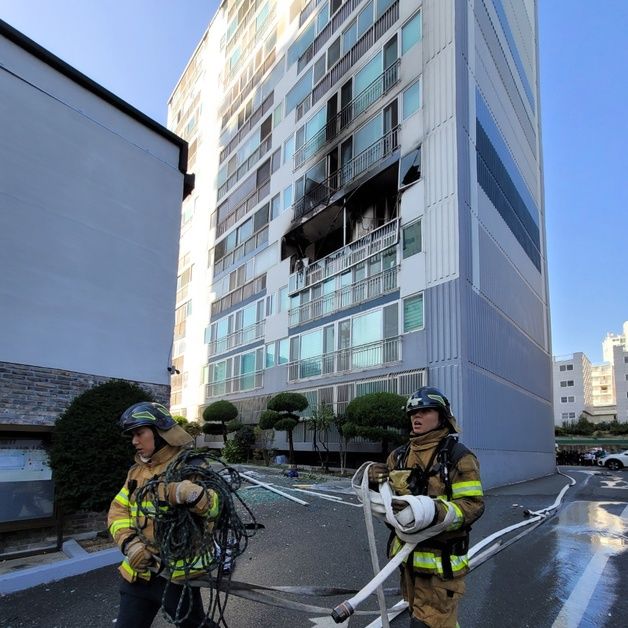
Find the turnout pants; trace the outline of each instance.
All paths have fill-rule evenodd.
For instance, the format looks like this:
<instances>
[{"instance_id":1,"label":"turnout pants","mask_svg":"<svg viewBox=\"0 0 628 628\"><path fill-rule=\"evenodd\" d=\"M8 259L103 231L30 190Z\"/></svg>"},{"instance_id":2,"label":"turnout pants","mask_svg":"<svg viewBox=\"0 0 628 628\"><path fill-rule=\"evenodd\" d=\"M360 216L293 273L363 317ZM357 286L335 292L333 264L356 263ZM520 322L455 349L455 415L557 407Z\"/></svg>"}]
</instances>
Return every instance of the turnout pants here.
<instances>
[{"instance_id":1,"label":"turnout pants","mask_svg":"<svg viewBox=\"0 0 628 628\"><path fill-rule=\"evenodd\" d=\"M426 574L414 573L411 567L405 564L401 576L401 588L404 599L408 602L411 616L410 628L456 628L458 603L464 592L465 588L464 576L445 581L438 577Z\"/></svg>"},{"instance_id":2,"label":"turnout pants","mask_svg":"<svg viewBox=\"0 0 628 628\"><path fill-rule=\"evenodd\" d=\"M184 622L177 624L183 628L217 628L215 623L205 619L205 613L199 588L191 588L191 599L189 591L184 591L183 586L170 583L163 577L155 577L149 581L139 580L133 583L123 580L120 586L120 608L115 628L150 628L155 617L161 607L165 588L167 589L164 607L171 617L182 617L186 614L191 602L191 612ZM177 614L177 608L181 600L181 607Z\"/></svg>"}]
</instances>

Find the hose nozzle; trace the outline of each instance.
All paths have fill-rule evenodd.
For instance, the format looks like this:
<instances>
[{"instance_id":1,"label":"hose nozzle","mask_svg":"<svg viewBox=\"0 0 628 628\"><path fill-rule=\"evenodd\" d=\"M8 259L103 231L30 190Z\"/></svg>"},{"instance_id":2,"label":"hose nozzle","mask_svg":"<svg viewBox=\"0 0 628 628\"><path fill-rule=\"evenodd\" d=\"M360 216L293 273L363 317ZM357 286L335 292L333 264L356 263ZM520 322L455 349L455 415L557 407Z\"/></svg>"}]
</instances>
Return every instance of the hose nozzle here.
<instances>
[{"instance_id":1,"label":"hose nozzle","mask_svg":"<svg viewBox=\"0 0 628 628\"><path fill-rule=\"evenodd\" d=\"M349 602L345 601L340 604L333 609L331 616L336 623L341 623L348 619L354 612L354 609Z\"/></svg>"}]
</instances>

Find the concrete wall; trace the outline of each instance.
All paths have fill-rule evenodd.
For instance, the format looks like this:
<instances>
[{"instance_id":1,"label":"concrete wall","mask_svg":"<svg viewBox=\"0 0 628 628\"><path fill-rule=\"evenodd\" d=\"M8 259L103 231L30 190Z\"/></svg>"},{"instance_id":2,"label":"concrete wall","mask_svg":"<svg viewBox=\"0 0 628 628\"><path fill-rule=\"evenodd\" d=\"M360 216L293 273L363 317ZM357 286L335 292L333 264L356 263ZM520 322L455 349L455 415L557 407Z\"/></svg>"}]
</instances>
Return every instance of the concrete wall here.
<instances>
[{"instance_id":1,"label":"concrete wall","mask_svg":"<svg viewBox=\"0 0 628 628\"><path fill-rule=\"evenodd\" d=\"M180 146L72 79L2 35L0 39L0 80L2 131L0 144L0 263L3 269L0 279L0 359L9 363L167 385L172 336L180 208L184 175L179 171Z\"/></svg>"}]
</instances>

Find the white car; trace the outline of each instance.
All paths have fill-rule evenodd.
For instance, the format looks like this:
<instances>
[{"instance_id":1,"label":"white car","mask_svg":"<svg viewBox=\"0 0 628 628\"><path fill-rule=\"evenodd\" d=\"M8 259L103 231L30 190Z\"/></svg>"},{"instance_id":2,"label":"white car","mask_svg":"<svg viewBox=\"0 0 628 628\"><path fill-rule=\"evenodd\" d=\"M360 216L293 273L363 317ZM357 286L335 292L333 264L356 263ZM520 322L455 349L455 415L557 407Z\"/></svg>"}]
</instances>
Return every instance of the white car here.
<instances>
[{"instance_id":1,"label":"white car","mask_svg":"<svg viewBox=\"0 0 628 628\"><path fill-rule=\"evenodd\" d=\"M628 467L628 450L621 453L608 454L598 460L598 465L603 466L615 471L623 468L624 467Z\"/></svg>"}]
</instances>

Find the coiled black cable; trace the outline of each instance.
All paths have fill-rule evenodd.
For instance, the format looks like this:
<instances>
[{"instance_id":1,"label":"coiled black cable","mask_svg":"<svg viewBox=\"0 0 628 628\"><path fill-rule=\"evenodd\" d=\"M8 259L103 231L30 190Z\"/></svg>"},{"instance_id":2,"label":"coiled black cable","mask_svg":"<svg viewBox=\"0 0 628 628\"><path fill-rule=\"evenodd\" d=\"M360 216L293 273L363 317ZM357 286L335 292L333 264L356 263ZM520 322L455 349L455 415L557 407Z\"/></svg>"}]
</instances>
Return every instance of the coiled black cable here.
<instances>
[{"instance_id":1,"label":"coiled black cable","mask_svg":"<svg viewBox=\"0 0 628 628\"><path fill-rule=\"evenodd\" d=\"M183 450L168 466L163 474L154 477L138 490L136 495L137 509L136 529L140 538L146 545L156 546L165 576L177 572L176 584L183 586L176 611L172 617L163 609L170 582L166 585L162 602L163 615L171 624L182 625L192 612L192 587L189 581L201 575L212 578L213 586L207 588L209 599L205 611L205 625L217 625L227 628L224 612L229 593L232 562L246 550L249 538L253 535L257 526L254 515L237 493L241 485L241 478L235 469L226 465L206 449ZM180 482L187 479L219 496L220 513L213 521L193 513L187 505L171 506L166 500L168 484ZM147 519L153 519L154 539L147 539L143 533ZM221 465L217 471L212 468L211 463Z\"/></svg>"}]
</instances>

